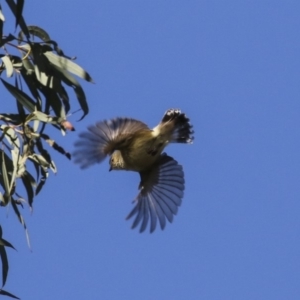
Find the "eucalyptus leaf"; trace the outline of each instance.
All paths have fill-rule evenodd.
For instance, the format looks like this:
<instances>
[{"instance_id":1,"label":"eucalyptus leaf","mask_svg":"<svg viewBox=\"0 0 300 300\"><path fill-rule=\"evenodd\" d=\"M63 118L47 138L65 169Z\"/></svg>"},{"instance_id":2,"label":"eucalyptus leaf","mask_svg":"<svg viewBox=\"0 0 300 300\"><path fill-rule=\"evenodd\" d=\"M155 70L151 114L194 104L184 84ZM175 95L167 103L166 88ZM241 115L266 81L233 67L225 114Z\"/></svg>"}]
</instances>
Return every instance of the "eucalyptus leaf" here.
<instances>
[{"instance_id":1,"label":"eucalyptus leaf","mask_svg":"<svg viewBox=\"0 0 300 300\"><path fill-rule=\"evenodd\" d=\"M51 165L51 157L49 153L46 149L44 149L41 139L36 139L36 144L37 148L41 155L45 158L49 165Z\"/></svg>"},{"instance_id":2,"label":"eucalyptus leaf","mask_svg":"<svg viewBox=\"0 0 300 300\"><path fill-rule=\"evenodd\" d=\"M53 108L53 110L56 116L62 118L60 119L65 119L66 117L66 113L61 101L57 94L54 90L47 87L43 87L41 90L41 91L44 95L48 106Z\"/></svg>"},{"instance_id":3,"label":"eucalyptus leaf","mask_svg":"<svg viewBox=\"0 0 300 300\"><path fill-rule=\"evenodd\" d=\"M13 150L11 150L13 166L13 172L10 179L10 181L9 190L11 194L11 192L15 183L15 181L18 169L19 152L18 149L16 152L13 148Z\"/></svg>"},{"instance_id":4,"label":"eucalyptus leaf","mask_svg":"<svg viewBox=\"0 0 300 300\"><path fill-rule=\"evenodd\" d=\"M0 246L10 247L11 248L15 250L16 250L13 245L4 239L2 238L0 238Z\"/></svg>"},{"instance_id":5,"label":"eucalyptus leaf","mask_svg":"<svg viewBox=\"0 0 300 300\"><path fill-rule=\"evenodd\" d=\"M6 56L2 56L1 59L3 62L5 66L6 72L7 77L11 77L13 74L14 70L13 65L9 57L10 56L4 55Z\"/></svg>"},{"instance_id":6,"label":"eucalyptus leaf","mask_svg":"<svg viewBox=\"0 0 300 300\"><path fill-rule=\"evenodd\" d=\"M3 34L3 22L4 24L3 20L0 20L0 48L2 46ZM1 10L0 12L1 14Z\"/></svg>"},{"instance_id":7,"label":"eucalyptus leaf","mask_svg":"<svg viewBox=\"0 0 300 300\"><path fill-rule=\"evenodd\" d=\"M57 72L56 75L61 78L62 81L73 88L78 100L82 110L83 110L83 116L79 119L81 120L88 114L89 110L85 94L80 84L79 83L73 76L63 69L57 66L55 67Z\"/></svg>"},{"instance_id":8,"label":"eucalyptus leaf","mask_svg":"<svg viewBox=\"0 0 300 300\"><path fill-rule=\"evenodd\" d=\"M2 295L7 296L15 299L19 299L19 300L21 299L12 294L2 289L0 291L1 296Z\"/></svg>"},{"instance_id":9,"label":"eucalyptus leaf","mask_svg":"<svg viewBox=\"0 0 300 300\"><path fill-rule=\"evenodd\" d=\"M25 22L23 17L19 15L19 12L17 10L17 6L13 0L6 0L6 1L10 8L13 13L18 21L17 24L21 27L22 31L22 35L19 35L22 40L23 36L23 32L28 40L30 38L26 23Z\"/></svg>"},{"instance_id":10,"label":"eucalyptus leaf","mask_svg":"<svg viewBox=\"0 0 300 300\"><path fill-rule=\"evenodd\" d=\"M40 121L38 120L34 120L33 123L33 132L35 132L35 134L38 130L40 123Z\"/></svg>"},{"instance_id":11,"label":"eucalyptus leaf","mask_svg":"<svg viewBox=\"0 0 300 300\"><path fill-rule=\"evenodd\" d=\"M5 18L2 12L2 9L0 4L0 20L4 22L5 20Z\"/></svg>"},{"instance_id":12,"label":"eucalyptus leaf","mask_svg":"<svg viewBox=\"0 0 300 300\"><path fill-rule=\"evenodd\" d=\"M14 129L10 126L2 124L0 127L4 134L8 142L14 147L20 148L20 141L17 135L16 134Z\"/></svg>"},{"instance_id":13,"label":"eucalyptus leaf","mask_svg":"<svg viewBox=\"0 0 300 300\"><path fill-rule=\"evenodd\" d=\"M25 172L21 178L24 186L26 190L28 199L29 206L32 207L33 200L34 194L30 178L26 172Z\"/></svg>"},{"instance_id":14,"label":"eucalyptus leaf","mask_svg":"<svg viewBox=\"0 0 300 300\"><path fill-rule=\"evenodd\" d=\"M62 119L54 116L51 116L47 115L40 111L35 111L26 117L25 123L27 123L34 120L38 120L42 122L56 124L61 124L59 123L63 120Z\"/></svg>"},{"instance_id":15,"label":"eucalyptus leaf","mask_svg":"<svg viewBox=\"0 0 300 300\"><path fill-rule=\"evenodd\" d=\"M0 47L1 47L7 43L17 39L14 35L10 34L4 38L2 36L1 44L0 42Z\"/></svg>"},{"instance_id":16,"label":"eucalyptus leaf","mask_svg":"<svg viewBox=\"0 0 300 300\"><path fill-rule=\"evenodd\" d=\"M45 141L54 149L60 153L64 155L69 159L71 159L71 154L68 152L67 152L53 140L49 139L49 137L45 138Z\"/></svg>"},{"instance_id":17,"label":"eucalyptus leaf","mask_svg":"<svg viewBox=\"0 0 300 300\"><path fill-rule=\"evenodd\" d=\"M79 120L79 121L81 120L88 114L89 110L85 95L85 94L81 86L76 86L74 89L76 95L82 110L83 110L84 114L82 116Z\"/></svg>"},{"instance_id":18,"label":"eucalyptus leaf","mask_svg":"<svg viewBox=\"0 0 300 300\"><path fill-rule=\"evenodd\" d=\"M29 157L29 160L33 165L35 169L36 173L36 181L40 180L39 179L40 173L40 169L44 168L36 161L37 160L31 159Z\"/></svg>"},{"instance_id":19,"label":"eucalyptus leaf","mask_svg":"<svg viewBox=\"0 0 300 300\"><path fill-rule=\"evenodd\" d=\"M30 34L35 36L46 42L46 41L50 40L50 37L48 33L43 29L37 26L31 25L27 26L27 27Z\"/></svg>"},{"instance_id":20,"label":"eucalyptus leaf","mask_svg":"<svg viewBox=\"0 0 300 300\"><path fill-rule=\"evenodd\" d=\"M62 101L65 108L66 113L68 113L70 109L69 97L64 87L61 84L61 88L58 92L59 95Z\"/></svg>"},{"instance_id":21,"label":"eucalyptus leaf","mask_svg":"<svg viewBox=\"0 0 300 300\"><path fill-rule=\"evenodd\" d=\"M28 158L36 162L43 167L47 169L48 168L50 167L50 163L41 155L39 154L35 154L35 153L33 154L28 156Z\"/></svg>"},{"instance_id":22,"label":"eucalyptus leaf","mask_svg":"<svg viewBox=\"0 0 300 300\"><path fill-rule=\"evenodd\" d=\"M11 203L14 211L16 214L25 231L25 233L27 241L28 247L31 249L29 236L26 224L23 217L20 213L18 208L14 199L12 199Z\"/></svg>"},{"instance_id":23,"label":"eucalyptus leaf","mask_svg":"<svg viewBox=\"0 0 300 300\"><path fill-rule=\"evenodd\" d=\"M48 87L51 88L53 87L53 78L52 73L51 71L52 67L48 59L43 55L44 47L43 45L36 43L32 44L31 45L31 55L33 59L34 67L35 72L37 80L43 85Z\"/></svg>"},{"instance_id":24,"label":"eucalyptus leaf","mask_svg":"<svg viewBox=\"0 0 300 300\"><path fill-rule=\"evenodd\" d=\"M21 119L19 115L20 114L12 114L2 113L0 116L0 120L5 120L3 121L9 122L15 124L20 124L22 120Z\"/></svg>"},{"instance_id":25,"label":"eucalyptus leaf","mask_svg":"<svg viewBox=\"0 0 300 300\"><path fill-rule=\"evenodd\" d=\"M41 110L42 104L42 100L39 93L38 88L39 84L34 73L29 73L23 69L21 71L21 74L32 95L35 98L37 102L36 101L37 110Z\"/></svg>"},{"instance_id":26,"label":"eucalyptus leaf","mask_svg":"<svg viewBox=\"0 0 300 300\"><path fill-rule=\"evenodd\" d=\"M19 114L21 119L24 120L25 116L26 115L25 110L21 103L17 100L16 102L18 111ZM15 86L18 90L19 89L19 85L17 77L15 77Z\"/></svg>"},{"instance_id":27,"label":"eucalyptus leaf","mask_svg":"<svg viewBox=\"0 0 300 300\"><path fill-rule=\"evenodd\" d=\"M4 197L5 204L7 205L10 199L10 193L9 186L10 186L8 177L6 165L5 160L5 154L3 150L0 150L2 158L1 171L1 172L3 179L5 192Z\"/></svg>"},{"instance_id":28,"label":"eucalyptus leaf","mask_svg":"<svg viewBox=\"0 0 300 300\"><path fill-rule=\"evenodd\" d=\"M16 22L15 27L17 28L22 17L22 15L24 4L24 0L17 0L16 7L16 12L15 14L16 18Z\"/></svg>"},{"instance_id":29,"label":"eucalyptus leaf","mask_svg":"<svg viewBox=\"0 0 300 300\"><path fill-rule=\"evenodd\" d=\"M37 196L39 194L43 187L46 181L46 179L42 178L41 179L36 189L35 194Z\"/></svg>"},{"instance_id":30,"label":"eucalyptus leaf","mask_svg":"<svg viewBox=\"0 0 300 300\"><path fill-rule=\"evenodd\" d=\"M7 256L5 247L4 246L0 245L0 255L2 263L2 288L5 285L8 273L9 268Z\"/></svg>"},{"instance_id":31,"label":"eucalyptus leaf","mask_svg":"<svg viewBox=\"0 0 300 300\"><path fill-rule=\"evenodd\" d=\"M35 103L27 94L20 90L15 87L4 80L0 78L0 79L9 92L26 108L29 112L31 112L35 110Z\"/></svg>"},{"instance_id":32,"label":"eucalyptus leaf","mask_svg":"<svg viewBox=\"0 0 300 300\"><path fill-rule=\"evenodd\" d=\"M29 248L30 244L28 230L20 209L24 203L29 204L31 211L34 198L43 188L49 175L49 168L56 174L57 170L55 162L51 158L53 151L57 151L70 159L71 155L53 139L44 133L50 124L64 133L68 130L74 130L73 126L66 116L71 109L67 86L73 89L84 116L88 114L89 110L85 94L76 76L89 82L93 82L91 76L71 58L65 55L56 42L50 38L49 34L43 29L37 26L27 26L23 16L24 0L5 0L15 17L15 25L21 29L17 37L11 34L3 34L3 23L5 19L0 4L0 46L3 50L0 56L0 80L16 103L15 113L0 113L0 140L2 147L0 147L0 206L4 206L10 203L18 219L24 228ZM6 283L9 269L7 253L7 247L14 248L11 244L2 237L2 229L0 225L0 257L2 261L2 275L3 285ZM0 288L0 294L17 299L19 298ZM10 80L4 80L4 72L8 78L14 77L13 85ZM19 195L19 188L23 197L26 189L25 199ZM34 169L30 165L28 169L28 162L32 162ZM45 141L50 147L45 146ZM6 100L3 96L2 102Z\"/></svg>"},{"instance_id":33,"label":"eucalyptus leaf","mask_svg":"<svg viewBox=\"0 0 300 300\"><path fill-rule=\"evenodd\" d=\"M66 58L62 56L57 55L52 52L48 51L50 52L45 52L44 55L48 58L51 63L81 78L89 82L93 82L93 81L90 75L81 67L69 59Z\"/></svg>"},{"instance_id":34,"label":"eucalyptus leaf","mask_svg":"<svg viewBox=\"0 0 300 300\"><path fill-rule=\"evenodd\" d=\"M0 202L1 200L0 206L4 206L5 205L5 201L2 193L0 191Z\"/></svg>"}]
</instances>

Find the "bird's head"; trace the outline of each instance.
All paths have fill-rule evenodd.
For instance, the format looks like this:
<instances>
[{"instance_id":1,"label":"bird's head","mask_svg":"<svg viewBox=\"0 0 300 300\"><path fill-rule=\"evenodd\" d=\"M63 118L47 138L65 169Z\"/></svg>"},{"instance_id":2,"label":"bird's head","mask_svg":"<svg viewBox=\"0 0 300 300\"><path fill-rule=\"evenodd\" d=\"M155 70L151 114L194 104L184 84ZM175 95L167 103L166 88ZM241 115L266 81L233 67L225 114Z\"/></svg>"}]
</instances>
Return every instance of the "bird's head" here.
<instances>
[{"instance_id":1,"label":"bird's head","mask_svg":"<svg viewBox=\"0 0 300 300\"><path fill-rule=\"evenodd\" d=\"M109 171L114 170L124 170L124 161L120 151L118 150L117 150L113 152L110 158L109 165L110 163L110 167Z\"/></svg>"}]
</instances>

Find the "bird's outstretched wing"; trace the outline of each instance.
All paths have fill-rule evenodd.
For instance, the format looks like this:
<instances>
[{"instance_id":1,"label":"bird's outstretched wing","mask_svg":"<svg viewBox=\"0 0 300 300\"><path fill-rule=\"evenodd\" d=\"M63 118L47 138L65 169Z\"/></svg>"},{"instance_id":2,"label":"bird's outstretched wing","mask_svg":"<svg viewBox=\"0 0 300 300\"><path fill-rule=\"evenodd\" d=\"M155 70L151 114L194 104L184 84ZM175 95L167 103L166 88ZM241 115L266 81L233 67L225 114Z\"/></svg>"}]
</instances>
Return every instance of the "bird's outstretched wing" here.
<instances>
[{"instance_id":1,"label":"bird's outstretched wing","mask_svg":"<svg viewBox=\"0 0 300 300\"><path fill-rule=\"evenodd\" d=\"M134 132L144 129L148 129L148 126L142 122L131 118L114 118L116 119L107 120L99 122L94 125L88 127L88 131L84 132L79 135L80 139L75 144L76 149L73 154L75 163L78 163L82 168L86 168L93 164L102 162L107 155L110 154L124 143Z\"/></svg>"},{"instance_id":2,"label":"bird's outstretched wing","mask_svg":"<svg viewBox=\"0 0 300 300\"><path fill-rule=\"evenodd\" d=\"M150 230L151 234L155 230L158 218L162 230L166 224L166 219L171 223L173 220L173 215L176 215L178 208L181 204L184 188L184 173L181 165L178 164L172 157L168 156L164 153L150 171L140 173L141 179L140 187L141 191L140 192L135 200L136 204L135 206L126 219L136 216L135 217L132 228L135 228L141 221L140 232L142 232L146 229L149 219L150 221Z\"/></svg>"}]
</instances>

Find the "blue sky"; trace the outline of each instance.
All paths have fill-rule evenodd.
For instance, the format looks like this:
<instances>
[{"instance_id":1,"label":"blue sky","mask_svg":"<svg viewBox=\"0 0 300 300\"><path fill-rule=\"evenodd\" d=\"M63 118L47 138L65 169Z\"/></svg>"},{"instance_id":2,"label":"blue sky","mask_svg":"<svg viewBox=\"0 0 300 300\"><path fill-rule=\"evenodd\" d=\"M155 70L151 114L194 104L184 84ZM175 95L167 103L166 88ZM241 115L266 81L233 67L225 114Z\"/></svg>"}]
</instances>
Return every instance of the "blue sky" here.
<instances>
[{"instance_id":1,"label":"blue sky","mask_svg":"<svg viewBox=\"0 0 300 300\"><path fill-rule=\"evenodd\" d=\"M300 198L300 37L300 1L295 1L97 1L26 1L24 15L28 24L43 27L68 55L77 56L77 60L93 77L95 84L83 83L90 106L90 114L80 123L78 114L70 117L77 131L61 138L56 131L57 141L71 152L77 135L89 125L99 120L120 116L128 116L142 120L151 127L155 126L168 108L180 108L189 116L196 132L194 145L171 145L165 151L184 166L186 186L183 202L172 224L167 224L165 231L157 230L152 234L130 230L131 222L124 219L132 208L131 202L138 193L139 175L131 172L108 172L108 161L83 171L59 154L53 153L58 169L58 175L51 175L46 185L35 201L33 215L24 210L32 245L32 253L28 250L24 233L12 210L3 210L1 219L5 237L17 248L19 252L9 251L10 271L6 289L24 299L146 299L203 299L207 300L272 299L299 299L300 295ZM73 110L79 108L74 97Z\"/></svg>"}]
</instances>

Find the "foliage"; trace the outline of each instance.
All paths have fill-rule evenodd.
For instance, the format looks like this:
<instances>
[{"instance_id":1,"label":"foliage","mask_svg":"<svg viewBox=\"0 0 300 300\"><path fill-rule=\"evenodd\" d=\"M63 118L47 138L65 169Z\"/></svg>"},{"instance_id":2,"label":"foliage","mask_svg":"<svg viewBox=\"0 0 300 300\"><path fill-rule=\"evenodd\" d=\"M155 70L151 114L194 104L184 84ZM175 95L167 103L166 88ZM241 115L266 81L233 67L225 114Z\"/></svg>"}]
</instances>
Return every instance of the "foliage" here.
<instances>
[{"instance_id":1,"label":"foliage","mask_svg":"<svg viewBox=\"0 0 300 300\"><path fill-rule=\"evenodd\" d=\"M87 81L92 82L90 75L82 68L74 62L74 58L67 57L55 41L51 39L47 32L36 26L27 26L22 14L24 4L24 0L6 0L7 5L14 16L16 28L21 28L17 37L12 34L3 35L3 27L5 19L0 5L0 80L3 86L16 101L16 113L0 112L0 207L11 205L26 233L28 240L28 235L25 222L20 212L20 208L27 204L31 210L34 198L42 189L49 175L49 170L56 173L56 167L47 148L52 148L70 159L71 155L67 152L45 133L46 129L51 126L61 131L63 135L69 130L75 130L67 118L71 107L69 95L67 91L73 89L80 107L83 113L81 119L88 113L88 106L84 91L78 81L73 74ZM9 268L6 251L7 247L14 248L11 244L2 238L2 229L0 225L0 255L2 263L2 287L5 285ZM0 288L0 294L14 298L18 298ZM26 192L26 196L20 194L19 185ZM29 170L35 170L34 174L30 173Z\"/></svg>"}]
</instances>

